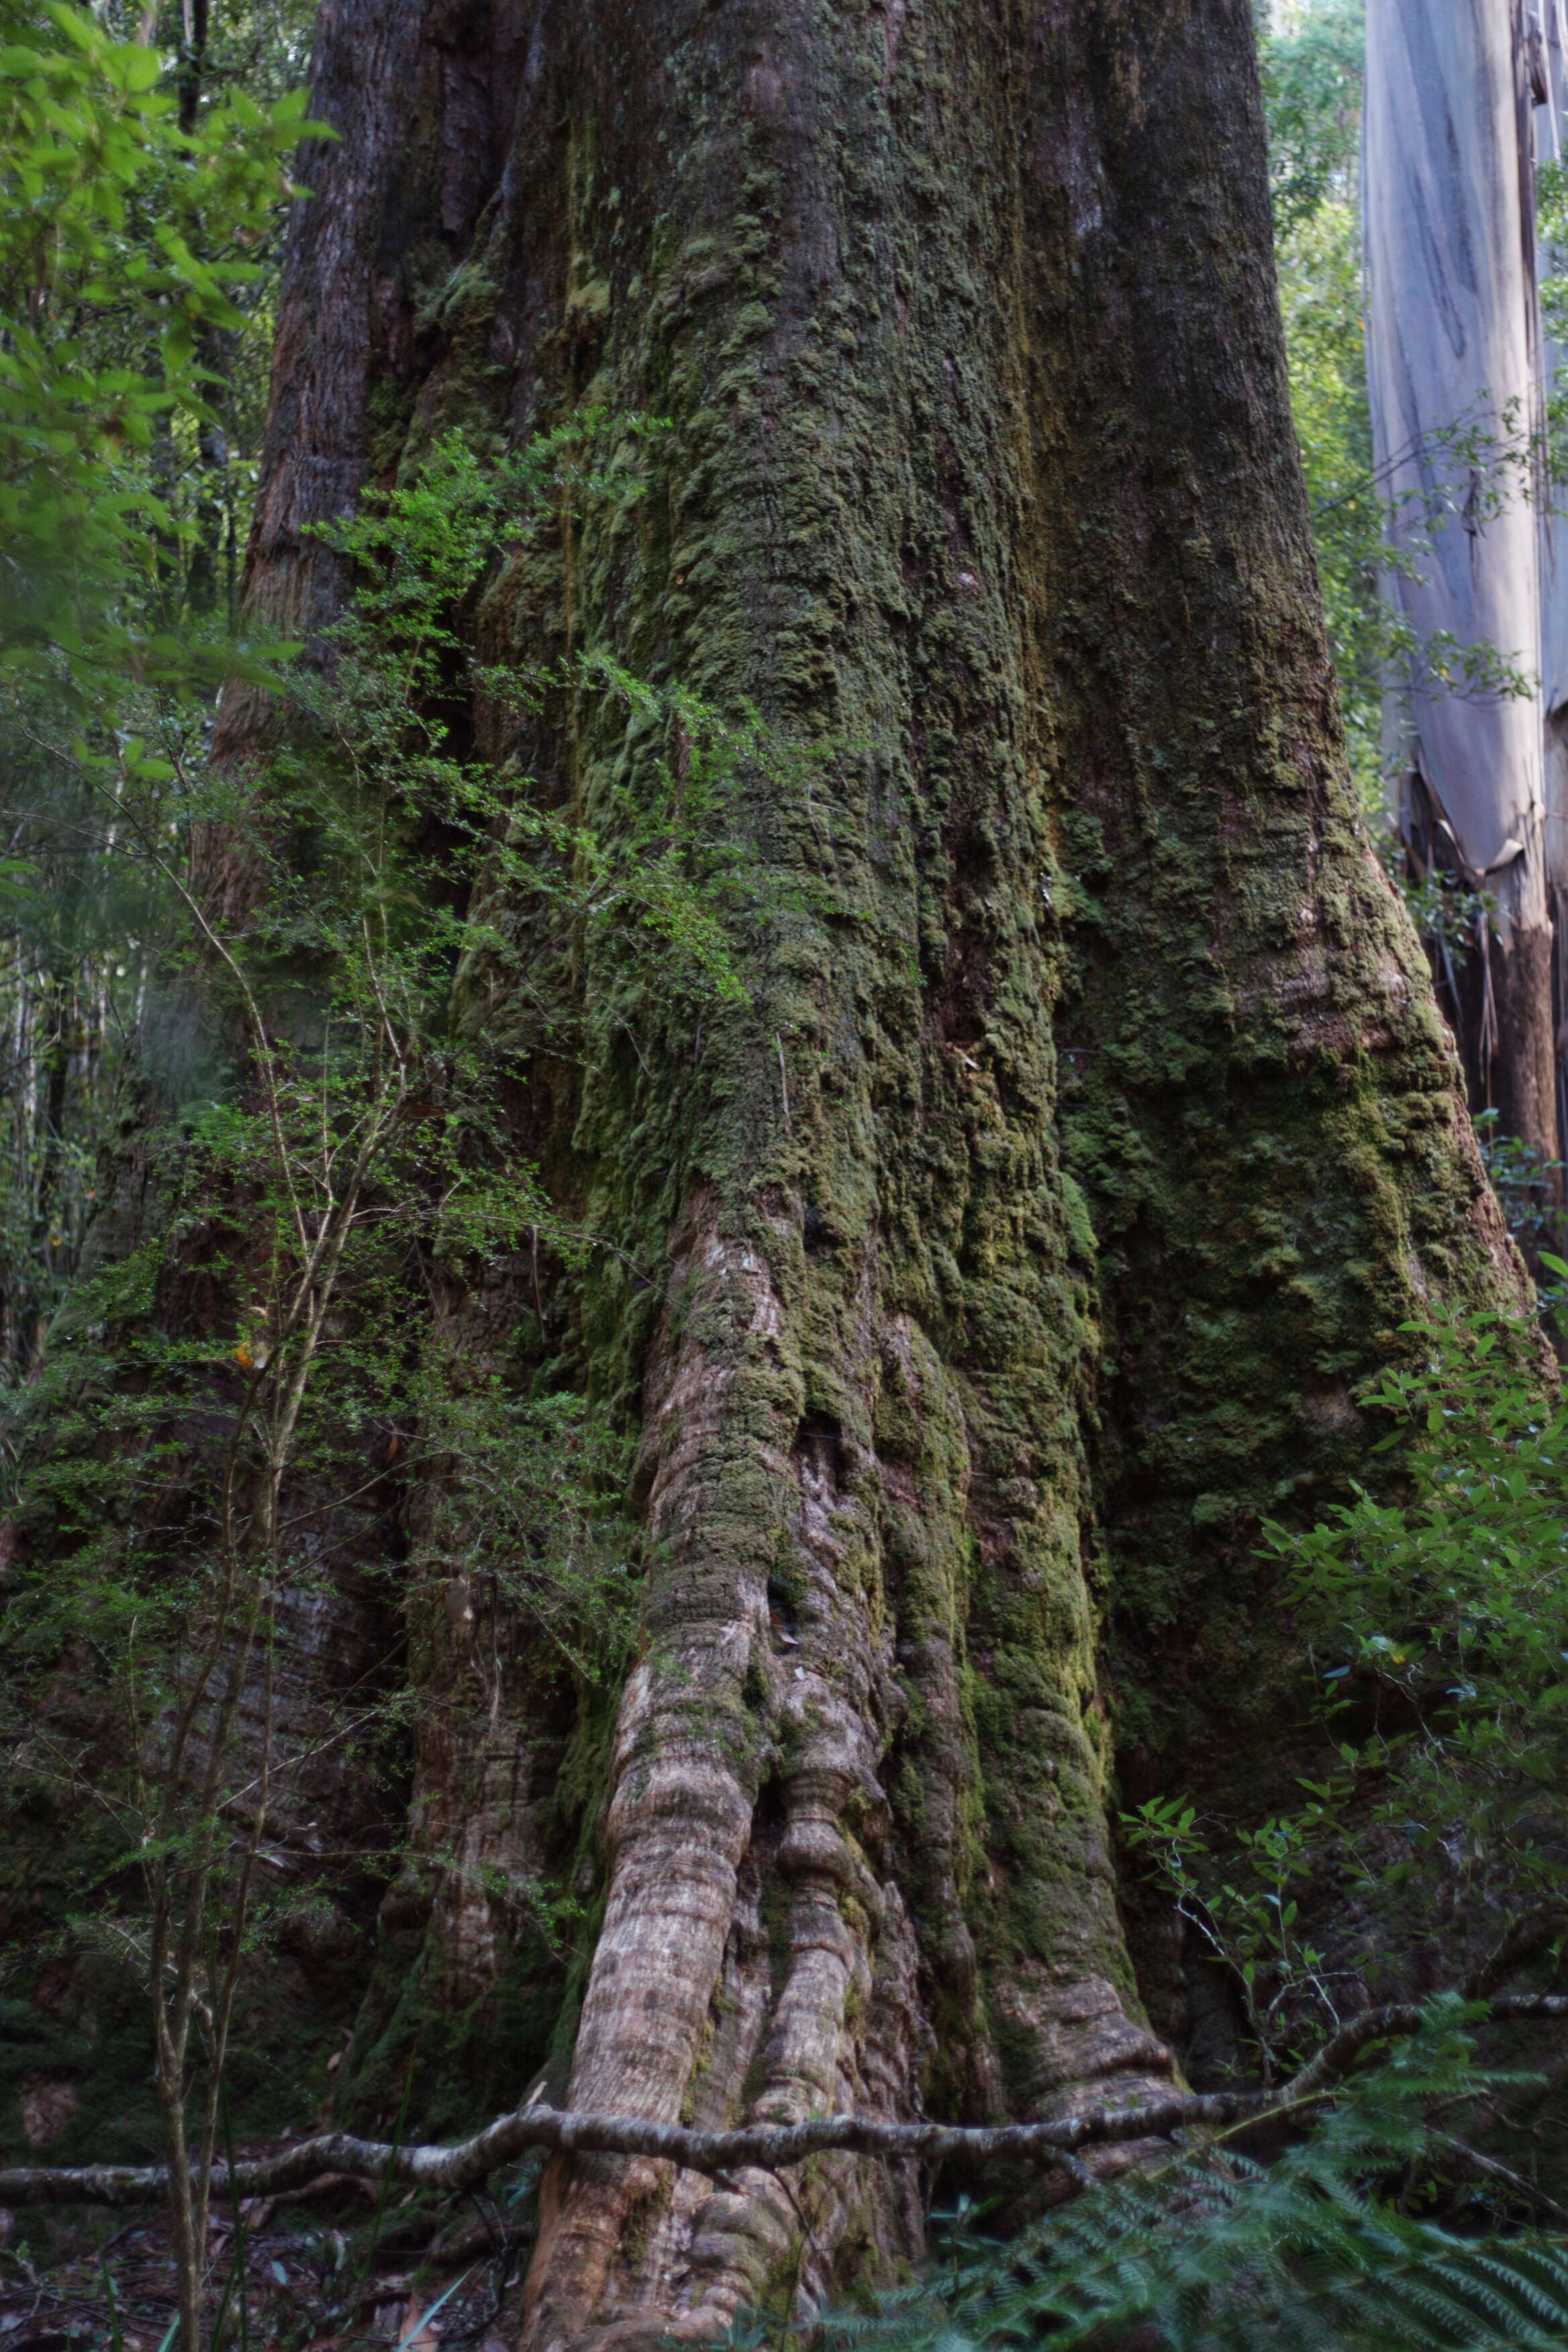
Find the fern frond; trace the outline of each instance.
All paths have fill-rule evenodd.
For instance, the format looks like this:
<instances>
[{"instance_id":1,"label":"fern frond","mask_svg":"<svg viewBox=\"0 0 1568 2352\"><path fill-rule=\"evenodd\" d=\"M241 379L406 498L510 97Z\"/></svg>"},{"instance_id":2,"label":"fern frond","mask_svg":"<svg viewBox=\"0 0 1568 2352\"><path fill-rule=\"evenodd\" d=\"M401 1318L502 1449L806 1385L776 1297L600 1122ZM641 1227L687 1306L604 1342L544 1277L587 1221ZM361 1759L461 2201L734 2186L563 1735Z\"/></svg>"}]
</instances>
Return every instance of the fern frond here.
<instances>
[{"instance_id":1,"label":"fern frond","mask_svg":"<svg viewBox=\"0 0 1568 2352\"><path fill-rule=\"evenodd\" d=\"M1004 2246L967 2240L928 2278L885 2297L871 2314L828 2320L827 2346L874 2345L889 2352L1072 2352L1152 2322L1169 2352L1557 2352L1568 2346L1568 2245L1539 2234L1468 2240L1379 2200L1365 2185L1403 2168L1425 2146L1426 2101L1462 2080L1476 2087L1456 2015L1435 2014L1428 2037L1352 2086L1342 2106L1271 2166L1198 2156L1089 2193Z\"/></svg>"},{"instance_id":2,"label":"fern frond","mask_svg":"<svg viewBox=\"0 0 1568 2352\"><path fill-rule=\"evenodd\" d=\"M1252 2239L1251 2218L1238 2202L1230 2225L1195 2247L1167 2210L1162 2245L1147 2231L1147 2216L1129 2224L1126 2241L1086 2263L1049 2266L1022 2284L1011 2274L1005 2248L951 2302L925 2288L886 2299L875 2314L829 2324L828 2343L885 2347L888 2352L1010 2352L1010 2347L1048 2345L1051 2352L1077 2352L1138 2324L1157 2324L1170 2352L1562 2352L1568 2340L1568 2254L1542 2239L1464 2242L1432 2226L1379 2216L1361 2242L1340 2242L1325 2263L1321 2247L1292 2259Z\"/></svg>"}]
</instances>

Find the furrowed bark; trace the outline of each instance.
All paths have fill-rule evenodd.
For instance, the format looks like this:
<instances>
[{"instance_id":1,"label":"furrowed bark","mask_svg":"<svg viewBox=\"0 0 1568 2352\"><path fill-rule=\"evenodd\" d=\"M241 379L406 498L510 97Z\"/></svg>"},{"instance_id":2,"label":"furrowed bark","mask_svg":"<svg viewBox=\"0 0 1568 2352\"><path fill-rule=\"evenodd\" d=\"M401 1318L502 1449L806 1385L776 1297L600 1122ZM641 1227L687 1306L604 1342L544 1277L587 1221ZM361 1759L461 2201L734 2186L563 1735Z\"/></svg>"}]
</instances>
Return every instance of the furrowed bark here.
<instances>
[{"instance_id":1,"label":"furrowed bark","mask_svg":"<svg viewBox=\"0 0 1568 2352\"><path fill-rule=\"evenodd\" d=\"M1237 1804L1261 1760L1283 1753L1306 1697L1253 1549L1261 1517L1318 1511L1347 1476L1368 1476L1371 1431L1353 1401L1357 1381L1432 1297L1522 1303L1521 1274L1456 1097L1457 1066L1415 941L1371 850L1349 793L1276 320L1259 107L1246 34L1200 8L1110 13L1096 32L1072 12L1051 12L1062 156L1079 160L1031 239L1075 264L1041 348L1048 513L1062 519L1047 541L1058 821L1070 975L1059 1022L1064 1153L1093 1216L1103 1329L1095 1459L1110 1570L1110 1658L1126 1794L1139 1799L1184 1785ZM1091 110L1076 99L1070 46L1080 37L1098 62ZM1187 1991L1171 1976L1161 2019L1183 2032ZM1144 1948L1152 1988L1165 1965Z\"/></svg>"}]
</instances>

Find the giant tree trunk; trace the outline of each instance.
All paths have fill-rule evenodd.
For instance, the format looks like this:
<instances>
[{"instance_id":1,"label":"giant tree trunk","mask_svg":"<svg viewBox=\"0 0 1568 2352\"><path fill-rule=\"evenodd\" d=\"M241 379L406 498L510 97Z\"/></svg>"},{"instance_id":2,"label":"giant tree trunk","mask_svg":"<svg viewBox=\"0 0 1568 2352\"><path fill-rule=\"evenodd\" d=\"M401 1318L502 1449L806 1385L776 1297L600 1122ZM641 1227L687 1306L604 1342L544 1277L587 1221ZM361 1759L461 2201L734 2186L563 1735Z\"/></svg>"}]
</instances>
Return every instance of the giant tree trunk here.
<instances>
[{"instance_id":1,"label":"giant tree trunk","mask_svg":"<svg viewBox=\"0 0 1568 2352\"><path fill-rule=\"evenodd\" d=\"M1247 1563L1256 1522L1357 1466L1364 1442L1350 1391L1424 1295L1518 1298L1519 1270L1483 1183L1419 951L1352 813L1286 403L1247 0L500 0L489 11L407 0L327 0L314 106L342 129L291 246L250 593L255 607L313 625L338 583L301 529L451 423L521 436L584 405L663 417L649 497L499 567L476 623L489 661L602 648L727 710L755 708L772 745L748 780L752 858L773 909L747 937L753 997L690 1028L587 956L580 1067L555 1059L499 968L469 975L470 1018L516 1045L519 1145L616 1254L437 1301L451 1357L496 1361L529 1314L591 1389L637 1419L647 1565L642 1654L608 1713L560 1682L520 1621L478 1621L459 1578L429 1558L409 1601L420 1699L411 1863L389 1898L357 2076L424 2002L421 2049L483 2033L485 2102L545 2063L577 2106L716 2120L837 2107L982 2118L1133 2092L1173 2063L1143 2016L1121 1923L1108 1805L1118 1708L1146 1784L1231 1753L1267 1771L1288 1682ZM528 2326L538 2347L721 2332L737 2307L777 2289L811 2294L920 2241L915 2184L842 2158L795 2188L748 2174L725 2189L647 2162L558 2162L546 2181ZM650 770L657 744L567 695L525 745L491 707L476 722L496 767L595 813ZM529 1943L496 1885L569 1870L593 1925L573 1970Z\"/></svg>"}]
</instances>

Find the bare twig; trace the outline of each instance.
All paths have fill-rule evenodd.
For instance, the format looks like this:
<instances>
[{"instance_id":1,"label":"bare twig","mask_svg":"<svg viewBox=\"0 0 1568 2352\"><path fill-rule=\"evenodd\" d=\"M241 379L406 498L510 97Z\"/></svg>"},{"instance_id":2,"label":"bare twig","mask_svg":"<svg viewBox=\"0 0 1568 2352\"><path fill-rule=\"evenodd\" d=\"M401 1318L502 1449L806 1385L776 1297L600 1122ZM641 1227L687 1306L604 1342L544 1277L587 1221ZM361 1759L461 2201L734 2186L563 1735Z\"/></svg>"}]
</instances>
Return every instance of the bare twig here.
<instances>
[{"instance_id":1,"label":"bare twig","mask_svg":"<svg viewBox=\"0 0 1568 2352\"><path fill-rule=\"evenodd\" d=\"M1464 1990L1467 2000L1486 2000L1520 1969L1552 1946L1568 1927L1568 1909L1560 1902L1542 1906L1511 1918L1493 1950L1465 1981Z\"/></svg>"},{"instance_id":2,"label":"bare twig","mask_svg":"<svg viewBox=\"0 0 1568 2352\"><path fill-rule=\"evenodd\" d=\"M1546 2220L1561 2227L1568 2224L1568 2209L1558 2203L1535 2183L1492 2157L1452 2137L1445 2137L1442 2145L1457 2161L1457 2168L1462 2174L1489 2181L1506 2189L1529 2204Z\"/></svg>"}]
</instances>

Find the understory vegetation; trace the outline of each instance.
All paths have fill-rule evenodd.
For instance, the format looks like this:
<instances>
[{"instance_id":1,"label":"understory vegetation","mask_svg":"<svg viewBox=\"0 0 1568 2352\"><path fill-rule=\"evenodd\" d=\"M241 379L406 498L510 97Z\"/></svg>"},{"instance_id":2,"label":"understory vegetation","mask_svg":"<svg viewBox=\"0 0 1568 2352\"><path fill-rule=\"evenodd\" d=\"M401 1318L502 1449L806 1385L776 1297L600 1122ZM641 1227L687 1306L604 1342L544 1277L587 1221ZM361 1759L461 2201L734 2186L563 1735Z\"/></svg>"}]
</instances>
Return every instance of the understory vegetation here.
<instances>
[{"instance_id":1,"label":"understory vegetation","mask_svg":"<svg viewBox=\"0 0 1568 2352\"><path fill-rule=\"evenodd\" d=\"M389 1886L405 1858L374 1824L416 1733L400 1645L438 1647L501 1609L527 1618L574 1688L614 1690L643 1643L629 1423L542 1349L543 1321L490 1358L452 1342L430 1303L507 1255L577 1268L623 1249L589 1204L566 1217L529 1155L486 1004L500 972L548 1056L588 1071L637 1044L637 1006L656 999L691 1025L748 1003L748 956L775 912L748 860L748 781L785 756L754 719L578 653L529 672L479 664L472 615L491 570L583 513L637 503L661 420L595 410L511 449L446 433L328 534L354 593L310 646L247 641L236 586L262 423L255 387L267 345L307 27L285 10L136 25L57 1L4 0L0 75L0 1017L5 1024L0 1231L0 1629L7 1809L46 1801L92 1824L56 1938L90 1949L142 2021L136 2156L166 2163L178 2300L165 2345L425 2342L449 2289L445 2341L482 2341L536 2221L538 2160L499 2169L486 2200L395 2198L389 2165L335 2225L224 2193L237 2142L282 2128L243 2046L277 1951L321 1889L276 1886L269 1840L344 1780L365 1792L363 1847L320 1862ZM1037 2175L921 2174L937 2252L919 2276L823 2314L750 2314L735 2340L922 2347L1102 2345L1458 2352L1568 2341L1568 2200L1559 2101L1568 1895L1568 1417L1536 1325L1433 1300L1353 1405L1383 1430L1380 1481L1257 1538L1304 1656L1298 1769L1254 1818L1214 1818L1179 1792L1126 1809L1121 1837L1184 1936L1241 2056L1223 2081L1263 2103L1228 2124L1204 2115L1130 2174L1065 2155L1042 2216ZM1381 527L1362 371L1353 175L1358 17L1333 0L1268 46L1281 270L1294 393L1355 776L1376 801L1380 681L1396 655L1374 593ZM472 695L521 711L570 703L581 739L619 730L654 756L594 802L491 768L452 714ZM300 1717L289 1672L328 1580L352 1568L382 1629L400 1607L370 1534L396 1523L410 1622L342 1675L331 1706ZM68 2341L153 2344L108 2225L74 2247ZM58 2250L17 2171L3 2287L42 2293ZM1488 1139L1499 1194L1557 1285L1536 1170ZM268 709L265 757L227 768L210 756L219 697L246 693ZM583 1910L575 1885L527 1881L492 1890L563 1947ZM1458 954L1468 916L1447 900L1415 912ZM586 961L615 980L582 1011ZM0 2036L26 2023L1 1983ZM1413 2000L1408 1953L1432 1951Z\"/></svg>"},{"instance_id":2,"label":"understory vegetation","mask_svg":"<svg viewBox=\"0 0 1568 2352\"><path fill-rule=\"evenodd\" d=\"M947 2216L944 2255L925 2279L886 2298L874 2316L829 2326L826 2340L837 2345L1092 2347L1152 2326L1163 2352L1321 2352L1330 2345L1371 2352L1490 2352L1490 2347L1558 2345L1568 2324L1568 2248L1546 2237L1489 2238L1466 2233L1464 2213L1439 2223L1407 2195L1399 2204L1369 2193L1368 2182L1405 2173L1435 2179L1429 2112L1471 2076L1468 2048L1455 2019L1438 2008L1403 2054L1354 2084L1335 2112L1266 2165L1239 2153L1181 2158L1079 2200L997 2247L980 2217L963 2205Z\"/></svg>"}]
</instances>

